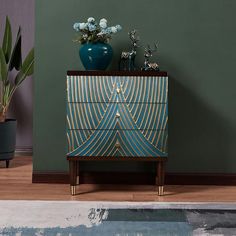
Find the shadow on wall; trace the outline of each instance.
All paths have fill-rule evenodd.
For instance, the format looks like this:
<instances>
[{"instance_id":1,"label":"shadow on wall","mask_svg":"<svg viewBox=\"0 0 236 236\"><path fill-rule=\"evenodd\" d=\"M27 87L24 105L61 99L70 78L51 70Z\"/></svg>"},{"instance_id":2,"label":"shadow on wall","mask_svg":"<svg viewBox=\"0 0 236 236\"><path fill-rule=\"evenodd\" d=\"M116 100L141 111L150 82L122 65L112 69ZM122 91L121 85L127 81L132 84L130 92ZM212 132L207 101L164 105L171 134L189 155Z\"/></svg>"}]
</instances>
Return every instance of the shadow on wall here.
<instances>
[{"instance_id":1,"label":"shadow on wall","mask_svg":"<svg viewBox=\"0 0 236 236\"><path fill-rule=\"evenodd\" d=\"M17 142L16 149L20 149L20 150L24 149L28 151L29 152L29 154L32 149L32 145L30 145L32 142L32 119L29 118L32 117L32 109L31 109L33 105L32 102L32 87L33 83L31 82L32 78L28 77L24 82L18 90L17 89L15 93L13 96L12 103L11 101L9 112L9 117L17 119ZM11 76L15 75L15 70L11 75Z\"/></svg>"},{"instance_id":2,"label":"shadow on wall","mask_svg":"<svg viewBox=\"0 0 236 236\"><path fill-rule=\"evenodd\" d=\"M31 121L29 125L29 120L27 123L27 118L31 115L29 110L26 108L28 108L28 104L25 104L25 100L21 93L18 91L16 91L14 95L14 99L12 100L11 109L11 117L13 117L17 119L18 126L17 127L19 134L23 134L24 130L26 126L32 125L32 123ZM12 111L14 111L14 115L13 113Z\"/></svg>"},{"instance_id":3,"label":"shadow on wall","mask_svg":"<svg viewBox=\"0 0 236 236\"><path fill-rule=\"evenodd\" d=\"M170 83L169 84L169 153L168 172L206 172L210 173L226 171L230 161L228 160L229 156L227 152L230 139L227 130L229 130L227 122L218 114L197 97L192 92L179 82L179 78L173 76L169 76Z\"/></svg>"}]
</instances>

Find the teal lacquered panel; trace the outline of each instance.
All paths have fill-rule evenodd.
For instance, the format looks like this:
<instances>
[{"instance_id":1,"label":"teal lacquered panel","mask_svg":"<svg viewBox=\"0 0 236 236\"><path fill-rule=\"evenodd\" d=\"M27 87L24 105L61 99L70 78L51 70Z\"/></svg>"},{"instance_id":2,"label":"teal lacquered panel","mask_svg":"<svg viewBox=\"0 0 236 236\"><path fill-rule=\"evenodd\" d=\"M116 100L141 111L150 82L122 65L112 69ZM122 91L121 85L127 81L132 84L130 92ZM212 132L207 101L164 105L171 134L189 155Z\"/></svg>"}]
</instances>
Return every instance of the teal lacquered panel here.
<instances>
[{"instance_id":1,"label":"teal lacquered panel","mask_svg":"<svg viewBox=\"0 0 236 236\"><path fill-rule=\"evenodd\" d=\"M98 130L94 131L88 130L67 130L68 148L68 156L103 156L101 157L109 156L146 157L152 157L167 156L168 148L168 132L165 130L155 131L151 130L147 131L143 130Z\"/></svg>"},{"instance_id":2,"label":"teal lacquered panel","mask_svg":"<svg viewBox=\"0 0 236 236\"><path fill-rule=\"evenodd\" d=\"M164 77L150 76L146 77L138 76L130 76L132 77L117 78L118 81L123 80L124 82L122 83L121 90L125 100L128 103L144 102L145 103L167 103L168 101L168 77Z\"/></svg>"},{"instance_id":3,"label":"teal lacquered panel","mask_svg":"<svg viewBox=\"0 0 236 236\"><path fill-rule=\"evenodd\" d=\"M90 129L94 130L107 129L146 129L144 130L153 129L167 129L168 119L168 103L102 103L68 103L67 110L67 121L69 129Z\"/></svg>"},{"instance_id":4,"label":"teal lacquered panel","mask_svg":"<svg viewBox=\"0 0 236 236\"><path fill-rule=\"evenodd\" d=\"M113 102L140 103L168 103L168 77L146 76L84 76L80 76L67 76L67 98L68 102L102 102L104 103Z\"/></svg>"},{"instance_id":5,"label":"teal lacquered panel","mask_svg":"<svg viewBox=\"0 0 236 236\"><path fill-rule=\"evenodd\" d=\"M103 156L155 157L168 155L168 77L154 76L87 76L82 75L80 76L67 76L67 129L68 151L69 156Z\"/></svg>"}]
</instances>

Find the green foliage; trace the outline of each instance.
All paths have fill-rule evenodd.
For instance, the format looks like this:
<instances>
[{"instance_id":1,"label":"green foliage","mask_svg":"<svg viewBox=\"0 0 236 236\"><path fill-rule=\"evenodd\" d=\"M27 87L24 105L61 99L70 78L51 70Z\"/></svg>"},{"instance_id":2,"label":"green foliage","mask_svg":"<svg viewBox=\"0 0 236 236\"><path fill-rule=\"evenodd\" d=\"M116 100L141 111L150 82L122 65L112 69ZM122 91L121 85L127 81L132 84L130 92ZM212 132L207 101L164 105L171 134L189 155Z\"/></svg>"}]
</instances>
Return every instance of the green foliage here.
<instances>
[{"instance_id":1,"label":"green foliage","mask_svg":"<svg viewBox=\"0 0 236 236\"><path fill-rule=\"evenodd\" d=\"M16 90L25 79L29 76L33 74L34 66L34 48L30 51L22 63L21 41L22 39L21 32L21 28L19 28L13 49L12 48L12 36L11 25L8 17L6 17L5 29L2 44L0 47L0 122L4 122L9 105L11 101L13 95ZM16 76L13 80L10 80L8 74L15 68L18 72Z\"/></svg>"},{"instance_id":2,"label":"green foliage","mask_svg":"<svg viewBox=\"0 0 236 236\"><path fill-rule=\"evenodd\" d=\"M0 48L0 79L4 84L7 78L7 66L5 56L3 51L1 47Z\"/></svg>"},{"instance_id":3,"label":"green foliage","mask_svg":"<svg viewBox=\"0 0 236 236\"><path fill-rule=\"evenodd\" d=\"M21 68L16 77L15 81L15 85L18 86L23 82L26 77L31 75L33 74L34 64L34 49L32 49L29 53L25 59Z\"/></svg>"},{"instance_id":4,"label":"green foliage","mask_svg":"<svg viewBox=\"0 0 236 236\"><path fill-rule=\"evenodd\" d=\"M11 25L8 17L6 17L6 20L5 29L3 41L2 48L5 56L6 62L7 63L8 63L10 58L12 45L12 36Z\"/></svg>"},{"instance_id":5,"label":"green foliage","mask_svg":"<svg viewBox=\"0 0 236 236\"><path fill-rule=\"evenodd\" d=\"M11 58L9 65L9 69L10 71L13 70L14 67L16 70L20 70L22 64L22 60L21 45L21 27L19 27L19 28L16 40L15 46L14 46Z\"/></svg>"}]
</instances>

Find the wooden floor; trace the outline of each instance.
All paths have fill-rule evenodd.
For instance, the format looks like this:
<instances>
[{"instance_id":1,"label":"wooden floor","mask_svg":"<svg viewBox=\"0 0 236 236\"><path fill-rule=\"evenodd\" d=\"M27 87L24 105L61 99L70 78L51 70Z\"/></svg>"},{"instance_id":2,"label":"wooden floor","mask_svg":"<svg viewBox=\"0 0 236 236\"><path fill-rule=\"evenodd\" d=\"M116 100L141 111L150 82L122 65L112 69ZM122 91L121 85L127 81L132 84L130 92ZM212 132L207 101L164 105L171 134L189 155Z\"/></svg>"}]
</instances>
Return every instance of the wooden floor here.
<instances>
[{"instance_id":1,"label":"wooden floor","mask_svg":"<svg viewBox=\"0 0 236 236\"><path fill-rule=\"evenodd\" d=\"M236 187L234 186L166 186L165 191L165 196L161 197L158 197L154 186L135 186L131 185L127 186L122 185L87 185L89 184L80 185L77 196L71 196L69 190L69 185L63 184L32 184L32 161L31 157L17 157L11 162L9 170L5 168L5 162L0 162L0 200L74 200L97 201L151 201L174 202L236 202Z\"/></svg>"}]
</instances>

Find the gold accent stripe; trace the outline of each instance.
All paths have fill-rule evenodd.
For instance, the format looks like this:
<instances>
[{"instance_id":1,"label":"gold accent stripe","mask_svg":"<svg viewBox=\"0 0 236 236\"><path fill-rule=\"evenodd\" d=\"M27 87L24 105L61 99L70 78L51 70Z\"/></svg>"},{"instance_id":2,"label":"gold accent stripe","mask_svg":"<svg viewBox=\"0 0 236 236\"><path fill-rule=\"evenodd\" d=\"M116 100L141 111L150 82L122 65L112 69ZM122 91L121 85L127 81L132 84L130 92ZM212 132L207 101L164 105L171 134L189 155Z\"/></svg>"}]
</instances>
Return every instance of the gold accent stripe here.
<instances>
[{"instance_id":1,"label":"gold accent stripe","mask_svg":"<svg viewBox=\"0 0 236 236\"><path fill-rule=\"evenodd\" d=\"M100 140L99 137L97 139L96 136L97 138L98 132L94 138L96 138L96 141L97 142L94 142L92 147L91 148L92 150L94 146L98 144L96 143ZM84 143L89 141L89 139L93 136L89 136L85 142ZM112 118L110 115L108 122L109 123ZM79 147L74 150L77 150L79 148L81 147ZM101 120L100 122L103 120L103 116ZM94 132L92 134L96 133L95 132L95 129ZM108 110L109 105L107 108ZM98 124L100 125L100 123ZM83 151L82 149L81 151ZM107 110L106 111L107 113ZM104 115L105 117L105 114Z\"/></svg>"},{"instance_id":2,"label":"gold accent stripe","mask_svg":"<svg viewBox=\"0 0 236 236\"><path fill-rule=\"evenodd\" d=\"M127 143L122 139L123 138L119 135L121 134L118 134L122 143L122 144L126 149L127 150L130 152L128 153L127 154L124 150L124 152L126 155L127 156L131 155L131 153L136 153L136 155L138 155L137 150L138 149L134 149L132 144L130 142L128 138L126 137L125 132L126 132L128 131L124 131L123 134L127 141L127 142ZM128 143L129 143L129 146L127 146L127 144ZM132 149L132 151L130 151L128 150Z\"/></svg>"},{"instance_id":3,"label":"gold accent stripe","mask_svg":"<svg viewBox=\"0 0 236 236\"><path fill-rule=\"evenodd\" d=\"M129 102L129 103L134 101L134 102L138 101L137 98L138 94L141 94L139 93L141 92L138 93L137 91L138 91L142 91L142 87L140 90L140 79L138 76L137 80L134 81L137 82L137 88L134 89L138 90L136 91L136 94L135 98L134 99L133 101L133 97ZM136 103L132 103L132 107L130 111L135 116L138 109L138 107ZM133 113L133 108L136 108L134 112Z\"/></svg>"},{"instance_id":4,"label":"gold accent stripe","mask_svg":"<svg viewBox=\"0 0 236 236\"><path fill-rule=\"evenodd\" d=\"M72 110L70 106L69 107L69 115L68 113L69 117L69 118L71 122L71 127L74 129L75 128L74 121L72 113ZM77 142L78 142L78 138L76 134L76 138L75 136ZM73 145L74 147L74 142Z\"/></svg>"},{"instance_id":5,"label":"gold accent stripe","mask_svg":"<svg viewBox=\"0 0 236 236\"><path fill-rule=\"evenodd\" d=\"M114 141L116 139L117 139L116 135L113 135L111 142L109 138L108 140L108 136L107 139L108 141L109 139L109 144L102 154L102 156L105 156L105 152L106 154L107 152L111 146L112 145L114 145L115 148ZM110 136L114 133L111 131L109 132L108 130L107 133L110 133L109 137L112 137Z\"/></svg>"},{"instance_id":6,"label":"gold accent stripe","mask_svg":"<svg viewBox=\"0 0 236 236\"><path fill-rule=\"evenodd\" d=\"M67 145L68 143L67 154L69 151L70 153L72 149L71 144L70 138L72 137L68 134L68 131L66 135L67 137Z\"/></svg>"},{"instance_id":7,"label":"gold accent stripe","mask_svg":"<svg viewBox=\"0 0 236 236\"><path fill-rule=\"evenodd\" d=\"M162 112L163 107L162 109L162 106L157 114L156 112L156 116L158 113L158 126L157 127L159 128L160 121ZM161 95L161 101L163 101L164 92L162 88L161 93L160 97ZM153 143L156 137L157 133L157 131L154 136L153 137L153 138L151 142ZM160 129L162 127L162 123L163 121L162 119L161 125ZM159 139L160 133L158 136L158 141ZM165 80L162 80L162 84L164 81ZM164 113L165 115L165 112Z\"/></svg>"}]
</instances>

